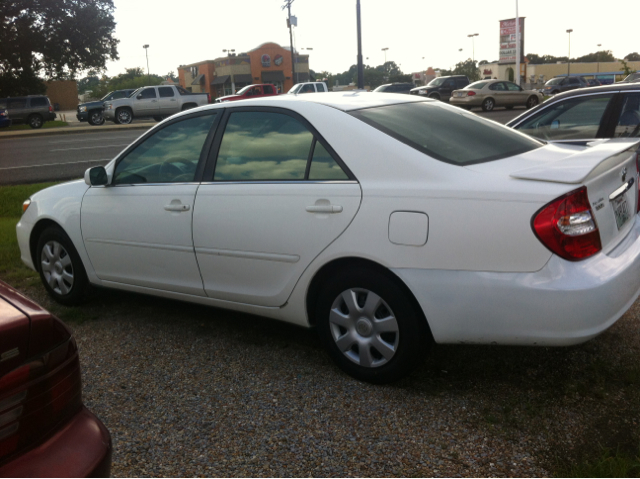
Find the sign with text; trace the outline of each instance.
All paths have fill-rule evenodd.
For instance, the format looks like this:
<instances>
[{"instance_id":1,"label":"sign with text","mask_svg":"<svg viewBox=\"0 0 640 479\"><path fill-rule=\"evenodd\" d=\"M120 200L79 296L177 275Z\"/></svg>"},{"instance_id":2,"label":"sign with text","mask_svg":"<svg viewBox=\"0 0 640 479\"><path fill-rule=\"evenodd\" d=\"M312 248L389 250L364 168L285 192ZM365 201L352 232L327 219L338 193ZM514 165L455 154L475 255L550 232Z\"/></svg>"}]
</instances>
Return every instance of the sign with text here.
<instances>
[{"instance_id":1,"label":"sign with text","mask_svg":"<svg viewBox=\"0 0 640 479\"><path fill-rule=\"evenodd\" d=\"M500 31L499 64L512 64L516 63L516 20L515 19L504 20L500 21ZM524 17L519 17L520 25L520 61L524 61Z\"/></svg>"}]
</instances>

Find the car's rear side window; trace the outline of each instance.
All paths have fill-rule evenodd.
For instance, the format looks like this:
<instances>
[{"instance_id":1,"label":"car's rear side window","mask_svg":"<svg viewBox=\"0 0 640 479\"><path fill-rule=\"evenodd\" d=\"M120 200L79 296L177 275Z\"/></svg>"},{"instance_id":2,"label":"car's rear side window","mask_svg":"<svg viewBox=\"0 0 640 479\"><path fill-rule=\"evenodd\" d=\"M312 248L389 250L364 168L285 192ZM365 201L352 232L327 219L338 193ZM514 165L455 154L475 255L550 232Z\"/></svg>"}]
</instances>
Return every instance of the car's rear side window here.
<instances>
[{"instance_id":1,"label":"car's rear side window","mask_svg":"<svg viewBox=\"0 0 640 479\"><path fill-rule=\"evenodd\" d=\"M31 108L48 106L49 104L47 98L42 97L39 97L35 98L31 98Z\"/></svg>"},{"instance_id":2,"label":"car's rear side window","mask_svg":"<svg viewBox=\"0 0 640 479\"><path fill-rule=\"evenodd\" d=\"M427 101L371 108L350 112L353 116L425 154L442 161L458 165L468 165L506 158L527 152L542 146L542 142L516 132L496 123L481 119L470 113L445 105Z\"/></svg>"}]
</instances>

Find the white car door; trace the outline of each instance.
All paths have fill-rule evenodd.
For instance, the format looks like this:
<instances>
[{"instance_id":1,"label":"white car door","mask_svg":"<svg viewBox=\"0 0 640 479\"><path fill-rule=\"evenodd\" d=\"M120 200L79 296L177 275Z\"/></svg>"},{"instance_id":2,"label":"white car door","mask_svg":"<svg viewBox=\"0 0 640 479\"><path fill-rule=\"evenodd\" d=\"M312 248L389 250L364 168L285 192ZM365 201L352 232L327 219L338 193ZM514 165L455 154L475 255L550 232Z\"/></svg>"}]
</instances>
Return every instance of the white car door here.
<instances>
[{"instance_id":1,"label":"white car door","mask_svg":"<svg viewBox=\"0 0 640 479\"><path fill-rule=\"evenodd\" d=\"M255 108L230 108L223 134L219 132L215 143L219 148L211 181L203 183L198 190L194 214L194 245L206 292L212 298L264 306L279 306L285 303L297 281L312 260L347 228L358 210L362 198L359 184L338 157L303 118L281 109Z\"/></svg>"},{"instance_id":2,"label":"white car door","mask_svg":"<svg viewBox=\"0 0 640 479\"><path fill-rule=\"evenodd\" d=\"M94 270L101 280L204 296L203 286L193 248L192 235L192 218L194 201L200 173L197 167L204 164L213 136L212 129L217 113L208 111L181 118L156 131L127 152L118 160L111 184L105 187L92 187L85 193L81 211L81 220L83 239Z\"/></svg>"}]
</instances>

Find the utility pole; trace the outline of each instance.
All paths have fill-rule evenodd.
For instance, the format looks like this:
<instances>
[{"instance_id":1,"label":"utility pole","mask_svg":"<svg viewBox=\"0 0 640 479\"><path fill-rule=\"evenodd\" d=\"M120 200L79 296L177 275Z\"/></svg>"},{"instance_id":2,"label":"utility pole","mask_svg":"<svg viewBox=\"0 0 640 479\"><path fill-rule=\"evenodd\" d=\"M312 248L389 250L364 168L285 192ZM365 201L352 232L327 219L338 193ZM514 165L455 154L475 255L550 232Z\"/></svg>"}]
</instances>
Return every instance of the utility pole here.
<instances>
[{"instance_id":1,"label":"utility pole","mask_svg":"<svg viewBox=\"0 0 640 479\"><path fill-rule=\"evenodd\" d=\"M518 9L518 0L516 0L516 24L515 28L516 36L516 68L515 83L520 87L520 77L521 79L520 70L521 66L520 65L521 54L520 47L521 43L520 42L520 27L519 22L520 24Z\"/></svg>"},{"instance_id":2,"label":"utility pole","mask_svg":"<svg viewBox=\"0 0 640 479\"><path fill-rule=\"evenodd\" d=\"M358 82L357 88L363 91L364 87L364 72L362 52L361 31L360 0L357 0L356 8L357 12L357 35L358 49L357 60Z\"/></svg>"},{"instance_id":3,"label":"utility pole","mask_svg":"<svg viewBox=\"0 0 640 479\"><path fill-rule=\"evenodd\" d=\"M570 35L573 31L573 29L567 29L566 31L568 34L568 70L567 77L571 76L570 75Z\"/></svg>"},{"instance_id":4,"label":"utility pole","mask_svg":"<svg viewBox=\"0 0 640 479\"><path fill-rule=\"evenodd\" d=\"M147 84L151 83L150 82L149 64L148 59L148 52L149 44L146 44L142 46L145 50L147 64L148 76Z\"/></svg>"},{"instance_id":5,"label":"utility pole","mask_svg":"<svg viewBox=\"0 0 640 479\"><path fill-rule=\"evenodd\" d=\"M294 0L286 0L285 4L283 5L282 9L287 8L288 10L288 15L287 22L289 30L290 36L291 61L292 65L292 82L295 83L296 74L295 73L295 69L294 52L292 36L291 8L291 4L292 4ZM284 90L284 84L283 87Z\"/></svg>"}]
</instances>

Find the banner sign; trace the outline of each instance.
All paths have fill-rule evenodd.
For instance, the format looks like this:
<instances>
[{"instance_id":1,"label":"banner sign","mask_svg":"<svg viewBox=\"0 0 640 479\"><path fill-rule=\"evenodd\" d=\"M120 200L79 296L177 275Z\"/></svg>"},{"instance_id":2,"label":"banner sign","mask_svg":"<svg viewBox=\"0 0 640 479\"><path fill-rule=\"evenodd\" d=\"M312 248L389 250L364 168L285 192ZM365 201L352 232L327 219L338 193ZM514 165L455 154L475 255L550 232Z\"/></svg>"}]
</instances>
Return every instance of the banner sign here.
<instances>
[{"instance_id":1,"label":"banner sign","mask_svg":"<svg viewBox=\"0 0 640 479\"><path fill-rule=\"evenodd\" d=\"M505 20L500 21L500 35L499 64L516 64L516 21L514 17L513 19ZM520 23L520 49L521 63L524 59L524 17L519 17Z\"/></svg>"}]
</instances>

